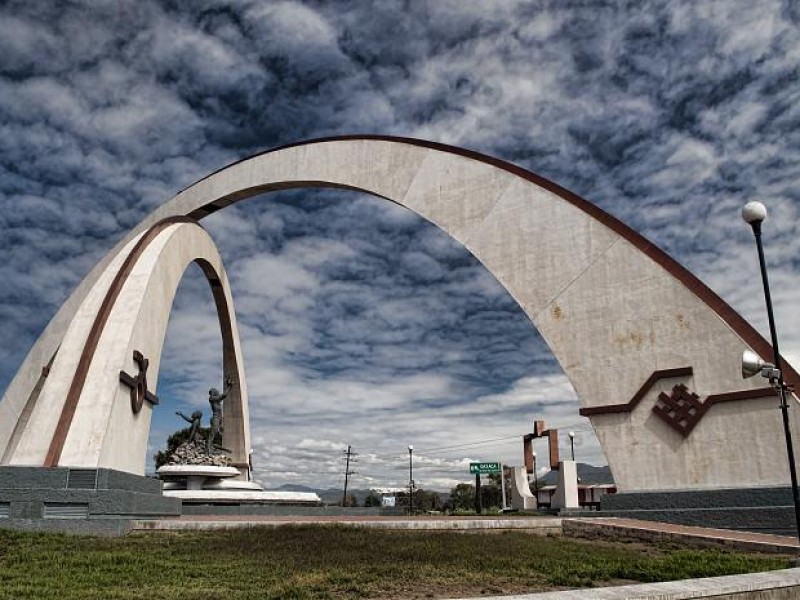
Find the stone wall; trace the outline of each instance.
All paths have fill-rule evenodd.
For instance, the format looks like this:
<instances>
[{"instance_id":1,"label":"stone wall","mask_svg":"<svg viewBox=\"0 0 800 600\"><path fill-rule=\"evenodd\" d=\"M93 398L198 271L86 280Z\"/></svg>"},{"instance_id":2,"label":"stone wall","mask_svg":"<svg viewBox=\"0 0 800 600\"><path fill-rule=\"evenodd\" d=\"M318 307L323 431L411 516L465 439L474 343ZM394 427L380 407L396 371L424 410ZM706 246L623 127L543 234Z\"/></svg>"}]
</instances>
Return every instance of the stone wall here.
<instances>
[{"instance_id":1,"label":"stone wall","mask_svg":"<svg viewBox=\"0 0 800 600\"><path fill-rule=\"evenodd\" d=\"M748 531L780 535L796 535L793 500L790 487L749 488L666 492L648 492L611 494L602 496L600 516L640 519L684 525Z\"/></svg>"}]
</instances>

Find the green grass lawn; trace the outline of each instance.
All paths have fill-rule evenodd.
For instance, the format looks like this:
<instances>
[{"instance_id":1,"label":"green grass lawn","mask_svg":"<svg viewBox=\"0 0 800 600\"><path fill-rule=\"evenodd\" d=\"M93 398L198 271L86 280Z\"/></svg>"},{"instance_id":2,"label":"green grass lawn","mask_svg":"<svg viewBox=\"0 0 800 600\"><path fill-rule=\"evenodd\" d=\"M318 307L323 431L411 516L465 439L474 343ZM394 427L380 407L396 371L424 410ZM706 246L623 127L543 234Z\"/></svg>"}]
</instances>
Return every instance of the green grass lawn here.
<instances>
[{"instance_id":1,"label":"green grass lawn","mask_svg":"<svg viewBox=\"0 0 800 600\"><path fill-rule=\"evenodd\" d=\"M434 598L542 591L549 589L605 585L637 581L648 582L787 568L789 558L636 544L614 544L538 536L520 532L480 534L470 533L372 530L333 526L307 526L218 532L132 535L122 538L100 538L0 531L0 598L197 599L390 598Z\"/></svg>"}]
</instances>

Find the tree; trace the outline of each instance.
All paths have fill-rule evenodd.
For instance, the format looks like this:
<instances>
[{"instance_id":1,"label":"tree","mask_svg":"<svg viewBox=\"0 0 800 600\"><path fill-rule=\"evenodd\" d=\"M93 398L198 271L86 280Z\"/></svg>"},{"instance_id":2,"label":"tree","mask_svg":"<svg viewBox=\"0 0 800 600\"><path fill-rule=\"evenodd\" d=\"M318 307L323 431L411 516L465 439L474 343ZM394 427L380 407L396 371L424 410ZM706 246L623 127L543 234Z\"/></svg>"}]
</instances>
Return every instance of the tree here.
<instances>
[{"instance_id":1,"label":"tree","mask_svg":"<svg viewBox=\"0 0 800 600\"><path fill-rule=\"evenodd\" d=\"M488 509L492 507L500 508L502 505L502 500L501 477L499 473L488 474L488 481L482 482L481 491L482 505L484 509Z\"/></svg>"},{"instance_id":2,"label":"tree","mask_svg":"<svg viewBox=\"0 0 800 600\"><path fill-rule=\"evenodd\" d=\"M364 507L381 507L382 503L381 497L373 491L370 491L369 495L365 497L364 502Z\"/></svg>"},{"instance_id":3,"label":"tree","mask_svg":"<svg viewBox=\"0 0 800 600\"><path fill-rule=\"evenodd\" d=\"M160 450L153 456L156 469L166 464L169 458L176 449L182 444L189 440L190 427L188 427L175 432L168 437L166 449Z\"/></svg>"},{"instance_id":4,"label":"tree","mask_svg":"<svg viewBox=\"0 0 800 600\"><path fill-rule=\"evenodd\" d=\"M346 507L357 507L358 505L357 499L354 495L350 494L349 494L344 498L344 502L343 506Z\"/></svg>"},{"instance_id":5,"label":"tree","mask_svg":"<svg viewBox=\"0 0 800 600\"><path fill-rule=\"evenodd\" d=\"M448 504L451 510L474 510L475 488L474 484L460 483L453 488L450 493Z\"/></svg>"},{"instance_id":6,"label":"tree","mask_svg":"<svg viewBox=\"0 0 800 600\"><path fill-rule=\"evenodd\" d=\"M414 506L415 512L424 512L441 510L442 506L442 500L436 492L419 488L414 490Z\"/></svg>"}]
</instances>

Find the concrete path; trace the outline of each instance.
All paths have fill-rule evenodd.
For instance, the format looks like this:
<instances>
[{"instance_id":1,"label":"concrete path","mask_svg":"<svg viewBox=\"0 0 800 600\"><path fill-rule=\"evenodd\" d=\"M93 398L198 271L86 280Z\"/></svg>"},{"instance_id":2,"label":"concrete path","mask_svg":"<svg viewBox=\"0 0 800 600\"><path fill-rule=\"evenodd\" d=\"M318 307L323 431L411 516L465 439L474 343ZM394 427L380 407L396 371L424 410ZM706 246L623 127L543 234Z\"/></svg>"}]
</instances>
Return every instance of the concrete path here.
<instances>
[{"instance_id":1,"label":"concrete path","mask_svg":"<svg viewBox=\"0 0 800 600\"><path fill-rule=\"evenodd\" d=\"M742 551L750 551L798 555L800 548L798 538L749 532L678 525L649 521L609 517L603 518L582 517L574 519L563 519L562 527L564 535L568 537L600 538L605 539L632 539L650 542L672 541L692 546L725 547Z\"/></svg>"},{"instance_id":2,"label":"concrete path","mask_svg":"<svg viewBox=\"0 0 800 600\"><path fill-rule=\"evenodd\" d=\"M800 567L784 570L728 576L601 588L536 593L530 594L495 596L481 596L480 600L698 600L702 599L717 600L792 600L800 597ZM452 600L478 600L478 598L462 598Z\"/></svg>"}]
</instances>

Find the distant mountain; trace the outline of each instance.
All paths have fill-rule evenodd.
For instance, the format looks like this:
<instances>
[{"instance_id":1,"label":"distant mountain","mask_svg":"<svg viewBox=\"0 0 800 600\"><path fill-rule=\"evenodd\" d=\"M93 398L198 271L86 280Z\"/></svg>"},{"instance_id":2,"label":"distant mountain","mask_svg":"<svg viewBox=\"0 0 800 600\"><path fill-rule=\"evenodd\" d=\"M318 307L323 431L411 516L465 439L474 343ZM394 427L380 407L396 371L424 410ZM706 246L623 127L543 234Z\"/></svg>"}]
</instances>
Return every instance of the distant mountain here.
<instances>
[{"instance_id":1,"label":"distant mountain","mask_svg":"<svg viewBox=\"0 0 800 600\"><path fill-rule=\"evenodd\" d=\"M275 488L270 488L270 491L282 491L311 492L316 493L325 504L334 505L341 505L343 489L339 488L316 489L301 485L293 484L285 484ZM354 489L348 488L347 495L355 497L359 506L363 506L365 498L371 493L371 489ZM437 492L444 503L449 496L449 493L443 492Z\"/></svg>"},{"instance_id":2,"label":"distant mountain","mask_svg":"<svg viewBox=\"0 0 800 600\"><path fill-rule=\"evenodd\" d=\"M610 484L614 483L610 468L607 466L597 467L583 463L577 463L577 471L580 482L587 485ZM538 478L540 485L553 485L557 484L558 476L558 471L551 471L543 477Z\"/></svg>"},{"instance_id":3,"label":"distant mountain","mask_svg":"<svg viewBox=\"0 0 800 600\"><path fill-rule=\"evenodd\" d=\"M332 504L337 505L341 504L343 491L341 488L331 488L324 490L315 490L325 504ZM363 506L365 498L370 494L371 490L369 489L356 489L348 488L347 493L348 496L353 496L356 498L358 506Z\"/></svg>"},{"instance_id":4,"label":"distant mountain","mask_svg":"<svg viewBox=\"0 0 800 600\"><path fill-rule=\"evenodd\" d=\"M310 492L317 493L320 491L313 488L306 486L295 484L284 484L279 487L275 488L269 488L269 491L280 491L303 492Z\"/></svg>"},{"instance_id":5,"label":"distant mountain","mask_svg":"<svg viewBox=\"0 0 800 600\"><path fill-rule=\"evenodd\" d=\"M325 504L341 504L343 490L339 488L318 489L296 484L284 484L275 488L269 488L273 491L311 492L317 494ZM363 506L364 499L370 494L370 489L348 489L347 496L355 496L358 502L359 506Z\"/></svg>"},{"instance_id":6,"label":"distant mountain","mask_svg":"<svg viewBox=\"0 0 800 600\"><path fill-rule=\"evenodd\" d=\"M609 466L597 467L583 463L577 463L577 469L579 478L581 483L589 485L608 484L614 484ZM296 484L284 484L278 487L269 489L280 491L307 492L317 493L324 504L335 505L340 505L342 500L342 488L318 489ZM370 489L349 488L347 494L355 497L359 506L364 506L364 500L370 493ZM539 478L539 485L553 485L557 483L558 471L551 471L544 476ZM450 495L446 492L437 492L444 503Z\"/></svg>"}]
</instances>

